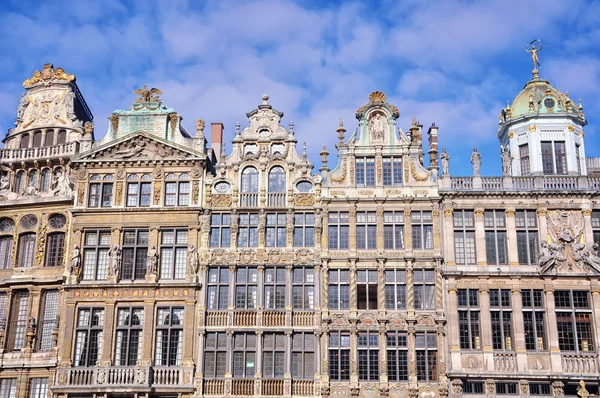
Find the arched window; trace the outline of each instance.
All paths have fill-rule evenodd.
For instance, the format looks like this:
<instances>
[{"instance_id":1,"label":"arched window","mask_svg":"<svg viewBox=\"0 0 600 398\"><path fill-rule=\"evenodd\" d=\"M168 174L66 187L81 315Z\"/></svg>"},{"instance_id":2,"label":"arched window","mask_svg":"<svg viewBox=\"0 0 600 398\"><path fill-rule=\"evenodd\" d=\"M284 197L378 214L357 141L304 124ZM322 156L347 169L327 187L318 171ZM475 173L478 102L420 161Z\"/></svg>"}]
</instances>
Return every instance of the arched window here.
<instances>
[{"instance_id":1,"label":"arched window","mask_svg":"<svg viewBox=\"0 0 600 398\"><path fill-rule=\"evenodd\" d=\"M33 137L33 147L41 147L42 145L42 132L40 131L35 131Z\"/></svg>"},{"instance_id":2,"label":"arched window","mask_svg":"<svg viewBox=\"0 0 600 398\"><path fill-rule=\"evenodd\" d=\"M258 173L255 167L247 167L242 171L241 186L241 193L254 193L258 192Z\"/></svg>"},{"instance_id":3,"label":"arched window","mask_svg":"<svg viewBox=\"0 0 600 398\"><path fill-rule=\"evenodd\" d=\"M63 261L64 249L64 241L65 233L54 233L48 235L45 258L45 266L48 267L61 266Z\"/></svg>"},{"instance_id":4,"label":"arched window","mask_svg":"<svg viewBox=\"0 0 600 398\"><path fill-rule=\"evenodd\" d=\"M18 250L18 258L17 263L19 267L31 267L33 264L35 241L36 236L35 233L27 233L23 234L19 237Z\"/></svg>"},{"instance_id":5,"label":"arched window","mask_svg":"<svg viewBox=\"0 0 600 398\"><path fill-rule=\"evenodd\" d=\"M285 176L285 172L283 168L279 166L276 166L271 169L269 173L268 188L268 192L285 192L286 183L285 181L286 177Z\"/></svg>"},{"instance_id":6,"label":"arched window","mask_svg":"<svg viewBox=\"0 0 600 398\"><path fill-rule=\"evenodd\" d=\"M27 134L21 135L20 148L28 148L29 146L29 135Z\"/></svg>"},{"instance_id":7,"label":"arched window","mask_svg":"<svg viewBox=\"0 0 600 398\"><path fill-rule=\"evenodd\" d=\"M179 179L176 174L171 173L166 175L165 179L167 180L165 184L165 199L164 206L185 206L189 205L189 194L190 190L189 175L184 173L179 176Z\"/></svg>"},{"instance_id":8,"label":"arched window","mask_svg":"<svg viewBox=\"0 0 600 398\"><path fill-rule=\"evenodd\" d=\"M37 187L38 171L34 169L29 172L28 181L28 186L30 186Z\"/></svg>"},{"instance_id":9,"label":"arched window","mask_svg":"<svg viewBox=\"0 0 600 398\"><path fill-rule=\"evenodd\" d=\"M54 130L50 129L46 131L46 134L44 146L53 146L54 144Z\"/></svg>"},{"instance_id":10,"label":"arched window","mask_svg":"<svg viewBox=\"0 0 600 398\"><path fill-rule=\"evenodd\" d=\"M62 144L66 143L66 137L67 133L66 130L60 130L58 134L58 137L57 144Z\"/></svg>"},{"instance_id":11,"label":"arched window","mask_svg":"<svg viewBox=\"0 0 600 398\"><path fill-rule=\"evenodd\" d=\"M44 168L41 173L40 191L45 192L49 190L50 186L50 169L48 168Z\"/></svg>"},{"instance_id":12,"label":"arched window","mask_svg":"<svg viewBox=\"0 0 600 398\"><path fill-rule=\"evenodd\" d=\"M19 193L21 193L25 187L24 185L25 183L25 170L21 170L17 172L15 177L14 192Z\"/></svg>"}]
</instances>

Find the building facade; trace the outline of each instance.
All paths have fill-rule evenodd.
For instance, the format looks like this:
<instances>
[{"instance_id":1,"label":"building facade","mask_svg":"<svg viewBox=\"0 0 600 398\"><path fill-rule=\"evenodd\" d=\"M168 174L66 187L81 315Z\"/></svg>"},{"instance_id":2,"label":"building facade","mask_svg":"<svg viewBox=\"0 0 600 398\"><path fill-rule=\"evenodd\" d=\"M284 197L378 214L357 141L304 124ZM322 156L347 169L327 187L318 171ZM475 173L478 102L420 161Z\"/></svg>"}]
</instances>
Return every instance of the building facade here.
<instances>
[{"instance_id":1,"label":"building facade","mask_svg":"<svg viewBox=\"0 0 600 398\"><path fill-rule=\"evenodd\" d=\"M9 130L0 155L0 397L222 397L239 396L400 397L583 396L598 394L600 323L600 221L598 159L585 158L583 108L538 76L538 70L500 117L501 177L480 176L481 153L472 153L473 176L455 177L449 174L450 154L438 150L438 126L423 127L415 118L405 133L396 123L400 111L381 92L375 91L356 112L357 126L349 137L341 119L338 126L337 163L331 168L328 149L321 149L322 165L316 173L304 146L299 147L293 123L282 125L283 113L274 109L266 94L243 126L237 123L229 152L223 139L224 125L212 122L208 148L204 120L195 120L195 132L187 131L179 114L160 99L161 90L142 88L130 109L113 111L106 136L96 142L91 115L72 75L49 64L25 81L14 129Z\"/></svg>"}]
</instances>

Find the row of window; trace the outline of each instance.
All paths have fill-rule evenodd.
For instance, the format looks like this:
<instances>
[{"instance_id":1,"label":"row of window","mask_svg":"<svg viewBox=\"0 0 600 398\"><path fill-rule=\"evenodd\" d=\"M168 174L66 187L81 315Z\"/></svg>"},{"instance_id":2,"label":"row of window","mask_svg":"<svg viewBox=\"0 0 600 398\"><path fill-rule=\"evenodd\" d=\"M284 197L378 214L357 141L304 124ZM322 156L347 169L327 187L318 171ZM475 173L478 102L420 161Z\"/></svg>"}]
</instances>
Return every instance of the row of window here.
<instances>
[{"instance_id":1,"label":"row of window","mask_svg":"<svg viewBox=\"0 0 600 398\"><path fill-rule=\"evenodd\" d=\"M28 398L47 398L48 394L48 378L29 378L29 391ZM0 398L12 398L16 397L17 391L17 378L4 378L0 380Z\"/></svg>"},{"instance_id":2,"label":"row of window","mask_svg":"<svg viewBox=\"0 0 600 398\"><path fill-rule=\"evenodd\" d=\"M519 388L519 383L515 381L497 381L495 384L495 389L496 395L520 395ZM553 396L550 382L536 382L528 382L529 395L534 396ZM466 380L462 382L463 394L486 394L485 383L483 380ZM578 396L579 387L578 383L572 383L574 382L564 384L564 396ZM598 393L598 385L591 384L586 384L586 388L590 394L590 396L596 396Z\"/></svg>"},{"instance_id":3,"label":"row of window","mask_svg":"<svg viewBox=\"0 0 600 398\"><path fill-rule=\"evenodd\" d=\"M24 170L20 170L15 173L13 188L13 192L17 193L21 193L28 187L32 187L41 192L48 192L53 188L59 175L63 172L61 167L58 167L53 170L47 167L40 170L36 169L31 169L28 173Z\"/></svg>"},{"instance_id":4,"label":"row of window","mask_svg":"<svg viewBox=\"0 0 600 398\"><path fill-rule=\"evenodd\" d=\"M563 290L554 292L554 296L559 347L561 351L594 352L595 348L593 338L592 311L588 291L577 291ZM530 351L544 351L548 349L546 311L544 303L544 295L542 290L522 290L521 294L525 348ZM514 341L514 324L511 291L507 289L490 289L489 294L489 309L491 317L491 324L492 346L494 350L515 350ZM460 345L462 349L482 350L481 332L485 325L481 325L479 294L478 289L459 289L457 293L458 297L458 309Z\"/></svg>"},{"instance_id":5,"label":"row of window","mask_svg":"<svg viewBox=\"0 0 600 398\"><path fill-rule=\"evenodd\" d=\"M44 266L49 267L63 266L65 234L61 232L53 233L47 235L44 256ZM20 267L30 267L34 266L36 233L25 233L18 236L18 240L16 264L13 266ZM13 236L5 236L0 236L0 269L8 269L13 265L11 257L13 244Z\"/></svg>"},{"instance_id":6,"label":"row of window","mask_svg":"<svg viewBox=\"0 0 600 398\"><path fill-rule=\"evenodd\" d=\"M355 180L357 186L376 186L376 173L375 158L363 157L357 157L355 161ZM393 157L387 157L382 159L382 171L383 185L396 186L402 186L402 163L401 158Z\"/></svg>"},{"instance_id":7,"label":"row of window","mask_svg":"<svg viewBox=\"0 0 600 398\"><path fill-rule=\"evenodd\" d=\"M47 129L45 133L40 130L34 131L32 135L31 146L32 148L41 147L45 147L64 144L66 143L67 131L62 129L56 132L51 129ZM19 144L19 148L25 149L30 147L30 134L22 134Z\"/></svg>"}]
</instances>

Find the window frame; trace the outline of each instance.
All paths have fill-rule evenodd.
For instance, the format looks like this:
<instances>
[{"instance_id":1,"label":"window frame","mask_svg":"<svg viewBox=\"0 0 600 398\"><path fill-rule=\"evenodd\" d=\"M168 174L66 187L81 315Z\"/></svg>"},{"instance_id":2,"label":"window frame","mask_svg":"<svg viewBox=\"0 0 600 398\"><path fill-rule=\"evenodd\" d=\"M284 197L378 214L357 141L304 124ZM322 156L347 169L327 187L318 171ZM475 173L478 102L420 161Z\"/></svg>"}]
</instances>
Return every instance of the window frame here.
<instances>
[{"instance_id":1,"label":"window frame","mask_svg":"<svg viewBox=\"0 0 600 398\"><path fill-rule=\"evenodd\" d=\"M262 338L262 370L263 378L268 379L283 379L286 369L286 356L287 337L284 333L276 332L264 332ZM267 342L271 337L273 341L273 345L269 347ZM280 344L282 340L283 345ZM269 360L270 362L270 368L269 365Z\"/></svg>"},{"instance_id":2,"label":"window frame","mask_svg":"<svg viewBox=\"0 0 600 398\"><path fill-rule=\"evenodd\" d=\"M378 284L378 271L370 269L360 269L356 271L357 310L368 311L378 310L378 297L379 293ZM372 297L374 293L374 298Z\"/></svg>"},{"instance_id":3,"label":"window frame","mask_svg":"<svg viewBox=\"0 0 600 398\"><path fill-rule=\"evenodd\" d=\"M474 211L469 209L469 210L460 209L453 212L453 231L455 255L455 261L457 265L477 265L477 248L475 226L475 218ZM459 236L462 240L462 242L458 240Z\"/></svg>"},{"instance_id":4,"label":"window frame","mask_svg":"<svg viewBox=\"0 0 600 398\"><path fill-rule=\"evenodd\" d=\"M91 281L106 280L108 268L111 260L109 257L108 252L110 248L111 234L109 230L97 229L99 230L84 230L83 261L83 267L82 280ZM88 236L92 236L96 234L96 244L90 244L88 240ZM88 263L88 253L93 253L93 264ZM92 277L89 277L89 266L93 266ZM103 244L102 237L109 239Z\"/></svg>"},{"instance_id":5,"label":"window frame","mask_svg":"<svg viewBox=\"0 0 600 398\"><path fill-rule=\"evenodd\" d=\"M436 297L435 292L437 280L436 270L428 268L413 269L413 281L414 303L414 309L422 311L434 311L436 308ZM422 275L418 279L417 275ZM427 277L431 274L431 278Z\"/></svg>"},{"instance_id":6,"label":"window frame","mask_svg":"<svg viewBox=\"0 0 600 398\"><path fill-rule=\"evenodd\" d=\"M18 245L17 250L17 268L30 268L34 266L35 252L36 236L36 232L26 232L19 235Z\"/></svg>"},{"instance_id":7,"label":"window frame","mask_svg":"<svg viewBox=\"0 0 600 398\"><path fill-rule=\"evenodd\" d=\"M404 211L385 211L383 217L384 250L405 250L405 232Z\"/></svg>"},{"instance_id":8,"label":"window frame","mask_svg":"<svg viewBox=\"0 0 600 398\"><path fill-rule=\"evenodd\" d=\"M178 177L175 173L170 173L165 176L164 207L189 206L190 204L190 179L188 174L182 172Z\"/></svg>"},{"instance_id":9,"label":"window frame","mask_svg":"<svg viewBox=\"0 0 600 398\"><path fill-rule=\"evenodd\" d=\"M514 320L512 304L512 291L509 289L489 289L489 304L491 321L492 347L493 351L507 351L511 352L515 351L514 332Z\"/></svg>"},{"instance_id":10,"label":"window frame","mask_svg":"<svg viewBox=\"0 0 600 398\"><path fill-rule=\"evenodd\" d=\"M209 244L211 248L220 248L222 247L229 248L231 244L231 213L211 213L211 228L210 233Z\"/></svg>"},{"instance_id":11,"label":"window frame","mask_svg":"<svg viewBox=\"0 0 600 398\"><path fill-rule=\"evenodd\" d=\"M482 349L481 340L481 320L479 289L457 289L457 305L459 332L459 342L461 350L470 350L479 351Z\"/></svg>"},{"instance_id":12,"label":"window frame","mask_svg":"<svg viewBox=\"0 0 600 398\"><path fill-rule=\"evenodd\" d=\"M556 318L557 326L559 349L563 352L591 353L595 351L596 343L594 335L593 308L591 302L589 291L572 289L566 289L564 290L555 290L554 293ZM564 329L567 333L571 335L573 349L562 348L566 343L562 341L563 330L560 326L560 322L561 316L570 318L570 330ZM590 337L586 340L580 336L584 331L580 329L578 321L580 316L587 317L588 330L584 332ZM564 293L568 293L568 306L560 305L561 300L564 301ZM586 307L575 304L580 303L584 296L587 303ZM579 297L575 297L576 292ZM580 319L585 321L585 318Z\"/></svg>"},{"instance_id":13,"label":"window frame","mask_svg":"<svg viewBox=\"0 0 600 398\"><path fill-rule=\"evenodd\" d=\"M347 250L349 247L349 232L350 225L349 212L339 211L328 212L328 250Z\"/></svg>"},{"instance_id":14,"label":"window frame","mask_svg":"<svg viewBox=\"0 0 600 398\"><path fill-rule=\"evenodd\" d=\"M315 277L314 268L310 267L294 267L292 271L292 309L296 311L314 311L315 281ZM300 274L299 278L295 277Z\"/></svg>"},{"instance_id":15,"label":"window frame","mask_svg":"<svg viewBox=\"0 0 600 398\"><path fill-rule=\"evenodd\" d=\"M406 269L385 269L385 284L384 288L385 300L385 307L387 311L403 311L407 309L407 296Z\"/></svg>"},{"instance_id":16,"label":"window frame","mask_svg":"<svg viewBox=\"0 0 600 398\"><path fill-rule=\"evenodd\" d=\"M259 337L253 332L242 332L233 334L232 363L232 373L234 379L253 379L258 371L256 364L257 355L262 354L257 352L257 340ZM236 362L239 355L235 354L241 354L243 359L242 368L243 369L241 373L237 373ZM253 366L248 366L249 361L249 355L254 358ZM243 337L242 345L238 347L238 343L237 339ZM254 340L254 346L250 345L249 341ZM253 368L254 370L252 374L248 374L252 371L248 368Z\"/></svg>"},{"instance_id":17,"label":"window frame","mask_svg":"<svg viewBox=\"0 0 600 398\"><path fill-rule=\"evenodd\" d=\"M346 269L330 269L328 277L328 309L333 310L349 310L350 306L350 271ZM333 306L333 302L335 302L336 306ZM332 278L333 274L337 277ZM343 274L345 278L341 278ZM335 296L335 300L331 299Z\"/></svg>"},{"instance_id":18,"label":"window frame","mask_svg":"<svg viewBox=\"0 0 600 398\"><path fill-rule=\"evenodd\" d=\"M150 247L149 240L149 230L144 228L135 228L131 229L127 229L123 231L122 260L121 280L129 281L144 280L147 272L147 254ZM135 233L135 243L127 243L127 233ZM145 242L139 235L146 234L146 238ZM130 268L127 262L127 261L131 260L131 266ZM128 258L130 252L132 253L131 258Z\"/></svg>"},{"instance_id":19,"label":"window frame","mask_svg":"<svg viewBox=\"0 0 600 398\"><path fill-rule=\"evenodd\" d=\"M259 217L258 213L240 213L239 216L239 222L237 242L237 247L258 247L258 239L259 233L258 229Z\"/></svg>"},{"instance_id":20,"label":"window frame","mask_svg":"<svg viewBox=\"0 0 600 398\"><path fill-rule=\"evenodd\" d=\"M103 335L105 307L89 307L86 306L77 308L77 316L75 328L73 355L74 360L73 367L87 367L96 366L100 359L102 354L103 340ZM81 324L81 317L83 311L89 311L88 322L85 326ZM91 350L94 341L92 336L96 337L95 344L96 351L94 355L89 355L93 352ZM83 342L79 343L80 336L79 332L84 333ZM79 348L86 350L79 354L85 358L78 357L78 352ZM94 324L96 318L100 321Z\"/></svg>"},{"instance_id":21,"label":"window frame","mask_svg":"<svg viewBox=\"0 0 600 398\"><path fill-rule=\"evenodd\" d=\"M214 331L206 332L204 348L204 378L224 378L227 368L227 353L228 355L227 341L228 337L226 332ZM214 335L214 348L209 342L210 337ZM221 343L224 339L225 346L218 345L220 344L219 337L222 337Z\"/></svg>"},{"instance_id":22,"label":"window frame","mask_svg":"<svg viewBox=\"0 0 600 398\"><path fill-rule=\"evenodd\" d=\"M333 331L329 331L328 347L329 369L329 378L333 381L350 381L350 332Z\"/></svg>"},{"instance_id":23,"label":"window frame","mask_svg":"<svg viewBox=\"0 0 600 398\"><path fill-rule=\"evenodd\" d=\"M207 289L207 310L212 311L227 310L229 306L230 270L227 266L212 266L208 268ZM211 292L214 292L214 297L211 297ZM215 274L216 279L211 278ZM222 302L223 297L226 299ZM226 275L226 279L222 277ZM221 280L225 279L225 281Z\"/></svg>"},{"instance_id":24,"label":"window frame","mask_svg":"<svg viewBox=\"0 0 600 398\"><path fill-rule=\"evenodd\" d=\"M58 310L60 297L59 290L55 289L50 290L44 290L42 294L42 302L40 308L38 327L37 345L38 351L47 351L53 349L53 338L52 334L54 330L58 325Z\"/></svg>"},{"instance_id":25,"label":"window frame","mask_svg":"<svg viewBox=\"0 0 600 398\"><path fill-rule=\"evenodd\" d=\"M428 381L426 382L436 381L439 379L438 370L438 355L437 332L433 331L420 331L415 333L415 352L416 374L418 381ZM420 346L419 342L422 336L423 345Z\"/></svg>"},{"instance_id":26,"label":"window frame","mask_svg":"<svg viewBox=\"0 0 600 398\"><path fill-rule=\"evenodd\" d=\"M47 235L46 249L44 261L44 267L56 267L63 266L64 259L65 237L65 232L54 232Z\"/></svg>"},{"instance_id":27,"label":"window frame","mask_svg":"<svg viewBox=\"0 0 600 398\"><path fill-rule=\"evenodd\" d=\"M537 214L535 210L526 210L524 209L515 211L515 223L516 227L518 260L520 265L537 265L538 261L539 233L537 219Z\"/></svg>"},{"instance_id":28,"label":"window frame","mask_svg":"<svg viewBox=\"0 0 600 398\"><path fill-rule=\"evenodd\" d=\"M183 348L184 334L185 311L183 306L174 305L172 306L158 306L156 310L156 322L155 353L154 362L155 366L181 366ZM160 315L162 311L168 311L167 319L161 322ZM166 333L166 348L164 338L160 337ZM180 316L177 322L174 322L176 315Z\"/></svg>"},{"instance_id":29,"label":"window frame","mask_svg":"<svg viewBox=\"0 0 600 398\"><path fill-rule=\"evenodd\" d=\"M128 306L118 307L116 311L117 316L115 329L114 360L115 366L135 366L141 358L143 345L144 307L135 306ZM124 318L125 323L122 323L121 313L126 311L129 312L128 318ZM138 323L132 323L133 317L137 317Z\"/></svg>"},{"instance_id":30,"label":"window frame","mask_svg":"<svg viewBox=\"0 0 600 398\"><path fill-rule=\"evenodd\" d=\"M488 265L509 265L508 240L508 228L506 220L506 215L504 210L486 209L484 212L484 220L486 255L486 261ZM500 242L502 238L504 242ZM502 259L502 253L504 257Z\"/></svg>"},{"instance_id":31,"label":"window frame","mask_svg":"<svg viewBox=\"0 0 600 398\"><path fill-rule=\"evenodd\" d=\"M433 237L433 220L432 211L428 210L413 210L410 212L411 220L411 225L412 247L413 250L430 250L434 248Z\"/></svg>"},{"instance_id":32,"label":"window frame","mask_svg":"<svg viewBox=\"0 0 600 398\"><path fill-rule=\"evenodd\" d=\"M275 247L283 248L287 246L287 236L286 232L287 220L286 213L278 212L273 213L266 213L265 240L265 246L270 248Z\"/></svg>"},{"instance_id":33,"label":"window frame","mask_svg":"<svg viewBox=\"0 0 600 398\"><path fill-rule=\"evenodd\" d=\"M522 289L521 294L523 318L525 345L527 351L533 351L542 352L548 350L544 294L543 289Z\"/></svg>"},{"instance_id":34,"label":"window frame","mask_svg":"<svg viewBox=\"0 0 600 398\"><path fill-rule=\"evenodd\" d=\"M402 157L382 157L382 182L384 186L403 186L403 179L402 174L403 172Z\"/></svg>"},{"instance_id":35,"label":"window frame","mask_svg":"<svg viewBox=\"0 0 600 398\"><path fill-rule=\"evenodd\" d=\"M167 229L161 229L160 234L161 241L160 248L160 280L185 280L187 275L187 253L189 241L188 230L181 228L169 228ZM168 234L173 234L173 242L169 243L164 241ZM182 237L184 233L186 238L180 241L180 234Z\"/></svg>"},{"instance_id":36,"label":"window frame","mask_svg":"<svg viewBox=\"0 0 600 398\"><path fill-rule=\"evenodd\" d=\"M372 187L376 186L375 159L374 157L360 157L356 156L355 159L355 176L356 186L365 187Z\"/></svg>"},{"instance_id":37,"label":"window frame","mask_svg":"<svg viewBox=\"0 0 600 398\"><path fill-rule=\"evenodd\" d=\"M377 213L374 211L361 211L356 213L356 246L357 250L377 250Z\"/></svg>"},{"instance_id":38,"label":"window frame","mask_svg":"<svg viewBox=\"0 0 600 398\"><path fill-rule=\"evenodd\" d=\"M294 212L294 221L293 244L294 247L315 247L315 230L314 226L315 220L315 214L311 212Z\"/></svg>"},{"instance_id":39,"label":"window frame","mask_svg":"<svg viewBox=\"0 0 600 398\"><path fill-rule=\"evenodd\" d=\"M126 190L126 207L136 208L137 207L150 207L152 204L152 176L147 173L140 175L134 174L127 175ZM135 192L130 188L135 187Z\"/></svg>"},{"instance_id":40,"label":"window frame","mask_svg":"<svg viewBox=\"0 0 600 398\"><path fill-rule=\"evenodd\" d=\"M269 266L264 268L263 288L264 310L276 310L281 311L285 310L286 305L287 287L287 271L285 267L277 266ZM274 280L269 278L274 277Z\"/></svg>"},{"instance_id":41,"label":"window frame","mask_svg":"<svg viewBox=\"0 0 600 398\"><path fill-rule=\"evenodd\" d=\"M358 377L360 381L379 381L379 331L362 331L358 333L357 353L358 373Z\"/></svg>"},{"instance_id":42,"label":"window frame","mask_svg":"<svg viewBox=\"0 0 600 398\"><path fill-rule=\"evenodd\" d=\"M234 300L235 309L242 310L256 310L258 307L258 292L259 286L258 269L254 266L239 266L236 268L235 281L235 302ZM245 273L245 277L244 280L240 280L241 273L242 269ZM249 280L248 276L252 276L253 280Z\"/></svg>"}]
</instances>

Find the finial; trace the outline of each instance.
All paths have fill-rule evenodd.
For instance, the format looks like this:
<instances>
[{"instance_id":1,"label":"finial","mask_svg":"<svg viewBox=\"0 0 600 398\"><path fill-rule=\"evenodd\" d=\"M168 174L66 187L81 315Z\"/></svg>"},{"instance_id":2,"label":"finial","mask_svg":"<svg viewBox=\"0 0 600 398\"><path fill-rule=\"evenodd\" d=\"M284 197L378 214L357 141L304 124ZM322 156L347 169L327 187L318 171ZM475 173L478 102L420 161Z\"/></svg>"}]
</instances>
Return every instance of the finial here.
<instances>
[{"instance_id":1,"label":"finial","mask_svg":"<svg viewBox=\"0 0 600 398\"><path fill-rule=\"evenodd\" d=\"M506 100L506 108L510 108L510 105L509 100Z\"/></svg>"},{"instance_id":2,"label":"finial","mask_svg":"<svg viewBox=\"0 0 600 398\"><path fill-rule=\"evenodd\" d=\"M325 145L324 144L320 153L322 160L323 165L320 169L321 172L325 171L329 171L329 169L327 166L327 157L329 154L329 152L327 150Z\"/></svg>"},{"instance_id":3,"label":"finial","mask_svg":"<svg viewBox=\"0 0 600 398\"><path fill-rule=\"evenodd\" d=\"M161 102L160 95L164 93L156 88L152 88L148 90L145 84L142 89L141 87L132 93L140 96L136 101L136 103L145 102Z\"/></svg>"},{"instance_id":4,"label":"finial","mask_svg":"<svg viewBox=\"0 0 600 398\"><path fill-rule=\"evenodd\" d=\"M303 148L302 157L306 159L307 155L306 142L305 140L303 143Z\"/></svg>"},{"instance_id":5,"label":"finial","mask_svg":"<svg viewBox=\"0 0 600 398\"><path fill-rule=\"evenodd\" d=\"M584 109L581 98L580 100L579 98L578 105L579 116L584 119L584 114L583 109Z\"/></svg>"},{"instance_id":6,"label":"finial","mask_svg":"<svg viewBox=\"0 0 600 398\"><path fill-rule=\"evenodd\" d=\"M346 130L343 125L343 121L341 117L339 120L339 126L337 130L335 131L337 131L340 144L342 144L343 143L344 135L346 131Z\"/></svg>"},{"instance_id":7,"label":"finial","mask_svg":"<svg viewBox=\"0 0 600 398\"><path fill-rule=\"evenodd\" d=\"M267 94L263 94L262 99L263 102L261 103L264 105L268 105L269 95Z\"/></svg>"},{"instance_id":8,"label":"finial","mask_svg":"<svg viewBox=\"0 0 600 398\"><path fill-rule=\"evenodd\" d=\"M293 121L290 121L289 125L289 129L291 134L294 135L294 125Z\"/></svg>"},{"instance_id":9,"label":"finial","mask_svg":"<svg viewBox=\"0 0 600 398\"><path fill-rule=\"evenodd\" d=\"M205 121L202 119L197 119L196 122L195 126L196 128L196 136L200 136L199 137L203 136L203 131L205 127Z\"/></svg>"},{"instance_id":10,"label":"finial","mask_svg":"<svg viewBox=\"0 0 600 398\"><path fill-rule=\"evenodd\" d=\"M240 121L236 122L236 127L235 131L236 135L240 135L240 122L238 122Z\"/></svg>"},{"instance_id":11,"label":"finial","mask_svg":"<svg viewBox=\"0 0 600 398\"><path fill-rule=\"evenodd\" d=\"M221 154L220 159L223 160L225 159L226 152L225 149L225 142L223 142L221 146Z\"/></svg>"}]
</instances>

